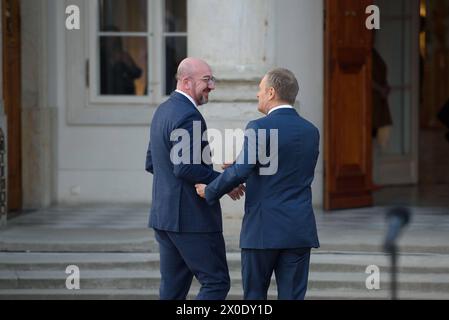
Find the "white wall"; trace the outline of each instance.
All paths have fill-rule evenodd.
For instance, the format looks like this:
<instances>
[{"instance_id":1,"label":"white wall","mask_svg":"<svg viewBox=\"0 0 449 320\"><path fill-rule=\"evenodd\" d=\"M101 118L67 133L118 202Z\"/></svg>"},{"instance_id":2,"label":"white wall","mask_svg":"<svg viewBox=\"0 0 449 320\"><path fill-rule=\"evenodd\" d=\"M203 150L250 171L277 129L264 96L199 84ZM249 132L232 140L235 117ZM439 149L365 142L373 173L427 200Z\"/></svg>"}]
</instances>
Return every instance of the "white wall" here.
<instances>
[{"instance_id":1,"label":"white wall","mask_svg":"<svg viewBox=\"0 0 449 320\"><path fill-rule=\"evenodd\" d=\"M80 126L68 125L67 120L65 82L66 65L71 61L66 61L65 42L65 9L63 1L51 0L56 9L54 19L48 19L54 21L56 33L54 60L54 67L49 78L53 77L58 80L52 82L55 88L49 95L49 100L58 105L57 136L57 153L56 180L57 190L56 199L58 203L108 203L151 202L151 176L145 173L144 169L146 150L148 139L148 130L150 119L148 119L148 127L144 126Z\"/></svg>"},{"instance_id":2,"label":"white wall","mask_svg":"<svg viewBox=\"0 0 449 320\"><path fill-rule=\"evenodd\" d=\"M313 0L281 0L276 7L276 66L288 68L293 71L298 79L300 87L299 99L300 103L300 114L317 126L321 134L321 145L323 145L324 134L323 130L324 104L323 96L324 92L324 78L323 63L324 59L323 36L323 1ZM323 202L323 148L321 148L313 188L313 198L315 206L321 206Z\"/></svg>"}]
</instances>

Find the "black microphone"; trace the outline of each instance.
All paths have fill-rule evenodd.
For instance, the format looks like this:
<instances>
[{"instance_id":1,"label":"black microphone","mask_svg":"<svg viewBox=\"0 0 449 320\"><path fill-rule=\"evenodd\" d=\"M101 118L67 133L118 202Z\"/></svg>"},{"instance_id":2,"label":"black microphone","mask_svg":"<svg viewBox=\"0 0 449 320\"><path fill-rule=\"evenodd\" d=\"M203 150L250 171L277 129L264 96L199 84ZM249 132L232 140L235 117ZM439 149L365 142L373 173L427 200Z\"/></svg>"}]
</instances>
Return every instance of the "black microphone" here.
<instances>
[{"instance_id":1,"label":"black microphone","mask_svg":"<svg viewBox=\"0 0 449 320\"><path fill-rule=\"evenodd\" d=\"M397 207L390 210L387 214L387 218L389 221L389 226L387 234L385 240L384 247L387 252L391 252L395 246L395 242L399 235L402 228L408 224L410 220L410 213L409 209L402 207Z\"/></svg>"}]
</instances>

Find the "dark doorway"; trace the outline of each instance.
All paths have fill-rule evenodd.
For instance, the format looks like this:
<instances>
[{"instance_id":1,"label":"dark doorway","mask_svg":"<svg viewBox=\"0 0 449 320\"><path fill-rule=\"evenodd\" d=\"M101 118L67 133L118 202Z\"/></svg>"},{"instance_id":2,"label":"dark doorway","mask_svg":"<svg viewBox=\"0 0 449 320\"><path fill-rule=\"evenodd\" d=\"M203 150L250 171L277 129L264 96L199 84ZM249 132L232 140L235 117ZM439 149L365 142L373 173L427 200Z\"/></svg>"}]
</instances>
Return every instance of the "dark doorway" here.
<instances>
[{"instance_id":1,"label":"dark doorway","mask_svg":"<svg viewBox=\"0 0 449 320\"><path fill-rule=\"evenodd\" d=\"M449 104L449 0L399 0L395 1L377 0L382 12L382 27L376 45L386 62L389 70L388 80L390 88L388 98L392 121L389 138L382 143L375 142L374 159L374 180L379 188L374 194L375 204L380 206L400 204L414 206L447 206L449 191L449 137L446 137L448 130L438 118L438 114L445 104Z\"/></svg>"}]
</instances>

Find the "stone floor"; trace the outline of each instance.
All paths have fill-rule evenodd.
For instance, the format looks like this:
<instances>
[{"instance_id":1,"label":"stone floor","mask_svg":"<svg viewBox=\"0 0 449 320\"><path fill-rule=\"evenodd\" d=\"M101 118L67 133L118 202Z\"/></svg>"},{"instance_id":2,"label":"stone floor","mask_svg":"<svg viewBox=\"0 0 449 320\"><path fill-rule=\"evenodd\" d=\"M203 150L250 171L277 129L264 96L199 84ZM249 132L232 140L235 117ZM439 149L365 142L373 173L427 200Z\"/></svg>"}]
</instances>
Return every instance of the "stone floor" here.
<instances>
[{"instance_id":1,"label":"stone floor","mask_svg":"<svg viewBox=\"0 0 449 320\"><path fill-rule=\"evenodd\" d=\"M66 207L60 206L24 214L9 221L7 227L0 231L0 251L50 251L53 249L63 251L156 251L152 231L146 228L148 221L148 205L115 206L107 205L92 206ZM377 207L329 212L316 209L316 216L322 250L380 250L388 226L385 217L388 207L384 206ZM412 216L411 224L405 229L399 243L404 249L415 252L418 250L449 253L449 206L423 207L413 205L410 209ZM224 214L224 232L229 250L238 251L238 241L241 223L241 214Z\"/></svg>"}]
</instances>

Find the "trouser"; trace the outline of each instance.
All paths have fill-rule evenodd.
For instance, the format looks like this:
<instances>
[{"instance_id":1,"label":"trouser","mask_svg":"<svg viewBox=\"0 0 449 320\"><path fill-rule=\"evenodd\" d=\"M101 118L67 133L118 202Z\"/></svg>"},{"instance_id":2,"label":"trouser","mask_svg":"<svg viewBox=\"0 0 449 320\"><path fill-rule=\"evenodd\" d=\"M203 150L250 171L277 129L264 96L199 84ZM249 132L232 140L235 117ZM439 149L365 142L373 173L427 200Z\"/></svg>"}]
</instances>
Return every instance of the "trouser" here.
<instances>
[{"instance_id":1,"label":"trouser","mask_svg":"<svg viewBox=\"0 0 449 320\"><path fill-rule=\"evenodd\" d=\"M299 248L297 249L284 249L272 250L264 249L260 250L252 249L242 249L242 272L244 295L244 300L266 300L273 272L274 270L277 286L279 300L304 300L307 289L310 259L310 248Z\"/></svg>"},{"instance_id":2,"label":"trouser","mask_svg":"<svg viewBox=\"0 0 449 320\"><path fill-rule=\"evenodd\" d=\"M156 238L159 244L160 250L160 269L161 273L160 300L185 300L188 294L194 275L202 286L196 298L198 300L224 300L229 292L230 286L230 281L228 267L226 258L224 238L222 233L178 233L155 230Z\"/></svg>"}]
</instances>

